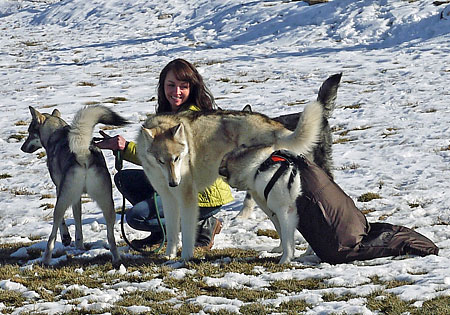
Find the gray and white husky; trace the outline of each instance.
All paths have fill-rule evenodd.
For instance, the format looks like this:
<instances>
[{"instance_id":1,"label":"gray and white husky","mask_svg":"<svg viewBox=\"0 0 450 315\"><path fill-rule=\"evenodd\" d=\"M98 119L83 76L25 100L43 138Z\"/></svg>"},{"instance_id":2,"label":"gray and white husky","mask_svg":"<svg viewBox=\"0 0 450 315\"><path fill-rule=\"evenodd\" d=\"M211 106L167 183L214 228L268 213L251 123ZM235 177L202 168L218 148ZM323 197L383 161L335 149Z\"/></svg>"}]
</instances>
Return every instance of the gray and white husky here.
<instances>
[{"instance_id":1,"label":"gray and white husky","mask_svg":"<svg viewBox=\"0 0 450 315\"><path fill-rule=\"evenodd\" d=\"M323 118L319 143L314 148L310 158L316 164L328 174L333 179L332 169L333 165L332 160L332 137L330 127L328 121L335 107L337 92L342 75L342 72L331 76L325 80L319 90L318 94L317 101L321 103L323 107ZM302 113L294 113L271 118L274 120L282 123L288 130L294 130ZM245 196L242 208L236 218L246 219L249 218L256 204L250 193L247 192L246 196ZM245 110L251 111L251 108L246 106Z\"/></svg>"},{"instance_id":2,"label":"gray and white husky","mask_svg":"<svg viewBox=\"0 0 450 315\"><path fill-rule=\"evenodd\" d=\"M193 258L198 212L197 195L216 180L219 175L218 170L224 155L240 145L264 145L279 149L285 148L300 154L311 152L318 142L323 118L323 105L316 100L306 105L302 115L294 131L288 130L280 123L269 118L263 114L235 111L194 112L188 111L175 114L154 114L147 119L140 131L137 140L137 153L147 177L161 197L166 220L167 238L166 255L170 258L176 258L179 230L181 221L182 243L181 259L186 260Z\"/></svg>"},{"instance_id":3,"label":"gray and white husky","mask_svg":"<svg viewBox=\"0 0 450 315\"><path fill-rule=\"evenodd\" d=\"M84 249L81 219L81 194L86 193L97 202L103 213L107 227L107 237L112 257L113 263L117 263L120 259L115 240L114 233L115 214L112 196L112 187L111 178L107 168L105 160L101 150L92 144L93 127L99 123L110 125L121 126L127 124L126 120L105 106L92 106L79 110L70 126L61 117L60 112L56 109L50 114L42 113L30 106L32 121L28 129L28 136L21 148L23 152L32 153L42 147L47 151L47 164L50 175L56 187L57 199L53 214L53 226L42 261L47 266L50 262L59 226L62 242L66 247L72 241L64 220L64 214L67 208L72 205L76 231L75 244L77 249Z\"/></svg>"}]
</instances>

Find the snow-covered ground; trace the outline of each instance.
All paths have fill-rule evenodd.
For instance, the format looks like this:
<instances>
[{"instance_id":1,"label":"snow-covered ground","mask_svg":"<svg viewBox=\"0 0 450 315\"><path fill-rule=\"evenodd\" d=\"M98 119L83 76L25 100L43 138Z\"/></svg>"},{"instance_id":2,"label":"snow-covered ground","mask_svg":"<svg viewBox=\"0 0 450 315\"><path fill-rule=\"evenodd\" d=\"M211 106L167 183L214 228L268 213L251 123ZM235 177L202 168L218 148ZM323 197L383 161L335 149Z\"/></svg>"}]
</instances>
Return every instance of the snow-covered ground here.
<instances>
[{"instance_id":1,"label":"snow-covered ground","mask_svg":"<svg viewBox=\"0 0 450 315\"><path fill-rule=\"evenodd\" d=\"M338 92L337 107L330 120L334 138L333 152L335 180L355 201L360 209L369 211L367 220L388 222L412 228L434 241L440 249L439 256L415 257L404 259L385 258L339 265L315 264L310 268L279 273L263 273L254 279L238 274L228 274L222 278L206 279L210 285L240 287L253 280L255 287L263 287L274 279L325 278L337 287L331 292L340 295L343 287L361 294L375 289L375 285L367 285L369 277L376 275L385 280L406 280L414 283L389 290L404 300L424 301L440 295L450 295L450 111L449 107L450 43L450 4L435 6L431 1L369 0L337 0L311 6L301 1L200 0L196 1L94 0L48 0L22 1L2 0L0 4L0 160L0 203L0 244L42 239L35 247L44 247L51 228L52 211L43 205L55 202L55 191L43 159L19 151L23 140L17 140L17 136L26 134L27 126L18 122L30 122L29 105L47 113L57 107L67 121L71 121L76 111L87 104L105 103L132 121L132 125L112 131L133 141L146 114L155 112L157 76L166 63L175 58L185 58L196 65L223 109L240 109L248 103L256 110L271 116L301 111L306 101L315 99L321 83L332 74L343 72L342 82ZM272 228L272 224L258 208L249 220L233 220L241 206L244 193L234 192L235 202L225 206L218 216L224 220L224 228L216 238L215 248L258 249L263 257L279 241L256 235L256 230ZM93 202L84 203L83 228L85 241L95 245L84 256L94 256L105 252L106 232L101 212ZM311 314L335 312L371 314L362 297L347 303L324 303L321 297L322 292L305 290L288 298L303 299L312 304ZM235 311L239 303L202 296L196 302L211 308ZM363 203L355 200L366 192L377 192L382 198ZM0 277L0 289L28 290ZM111 173L115 174L113 154L105 152ZM129 238L142 237L146 234L129 229ZM64 311L64 307L55 303L48 312ZM114 196L117 206L121 204L121 195L115 189ZM68 210L69 228L74 235L73 221ZM306 244L298 233L299 248ZM120 228L117 220L116 237L120 240ZM104 294L120 295L109 288ZM299 259L293 264L311 264ZM54 196L49 199L40 199L49 194ZM275 304L281 301L264 301ZM16 255L26 254L26 249Z\"/></svg>"}]
</instances>

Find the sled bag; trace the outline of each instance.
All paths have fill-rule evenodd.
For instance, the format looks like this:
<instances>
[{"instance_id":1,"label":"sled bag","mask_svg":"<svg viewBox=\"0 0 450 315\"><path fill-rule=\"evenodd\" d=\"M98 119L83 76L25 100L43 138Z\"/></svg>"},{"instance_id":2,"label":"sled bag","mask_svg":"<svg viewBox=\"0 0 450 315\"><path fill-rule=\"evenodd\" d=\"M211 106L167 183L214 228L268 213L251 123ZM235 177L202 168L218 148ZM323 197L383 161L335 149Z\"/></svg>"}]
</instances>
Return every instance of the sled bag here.
<instances>
[{"instance_id":1,"label":"sled bag","mask_svg":"<svg viewBox=\"0 0 450 315\"><path fill-rule=\"evenodd\" d=\"M297 161L302 184L302 193L296 200L299 221L297 228L321 260L333 264L347 262L355 260L365 260L380 257L410 254L423 256L438 253L438 249L435 244L424 236L408 228L384 223L368 223L364 215L356 206L351 198L319 167L302 156Z\"/></svg>"}]
</instances>

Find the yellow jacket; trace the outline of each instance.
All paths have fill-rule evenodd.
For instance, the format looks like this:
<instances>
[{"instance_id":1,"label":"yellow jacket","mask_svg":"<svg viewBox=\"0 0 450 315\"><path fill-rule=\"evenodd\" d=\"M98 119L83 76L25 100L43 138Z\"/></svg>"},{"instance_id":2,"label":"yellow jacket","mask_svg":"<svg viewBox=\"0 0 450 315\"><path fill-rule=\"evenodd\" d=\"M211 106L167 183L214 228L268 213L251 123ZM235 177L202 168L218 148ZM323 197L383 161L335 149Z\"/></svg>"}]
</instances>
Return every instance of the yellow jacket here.
<instances>
[{"instance_id":1,"label":"yellow jacket","mask_svg":"<svg viewBox=\"0 0 450 315\"><path fill-rule=\"evenodd\" d=\"M215 207L223 205L228 203L234 200L232 196L230 186L219 176L212 185L205 189L205 191L198 194L198 203L199 207ZM123 152L123 159L132 163L139 165L141 165L141 163L137 156L136 150L137 144L133 142L128 142L127 146ZM188 110L198 110L196 107L192 106Z\"/></svg>"}]
</instances>

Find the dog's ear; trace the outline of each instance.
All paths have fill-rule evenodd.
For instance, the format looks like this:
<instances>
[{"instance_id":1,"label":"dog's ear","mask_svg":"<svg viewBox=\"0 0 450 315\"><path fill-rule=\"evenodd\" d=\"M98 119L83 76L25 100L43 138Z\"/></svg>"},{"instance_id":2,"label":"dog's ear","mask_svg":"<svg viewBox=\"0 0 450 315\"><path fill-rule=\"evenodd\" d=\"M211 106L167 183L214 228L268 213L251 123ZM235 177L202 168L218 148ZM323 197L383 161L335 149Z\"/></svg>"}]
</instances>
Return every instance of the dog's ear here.
<instances>
[{"instance_id":1,"label":"dog's ear","mask_svg":"<svg viewBox=\"0 0 450 315\"><path fill-rule=\"evenodd\" d=\"M152 142L153 142L155 135L154 136L154 131L152 131L152 129L145 128L143 125L141 128L142 135L143 133L144 139L145 139L151 143Z\"/></svg>"},{"instance_id":2,"label":"dog's ear","mask_svg":"<svg viewBox=\"0 0 450 315\"><path fill-rule=\"evenodd\" d=\"M61 114L59 110L58 109L54 109L51 115L59 118L61 117Z\"/></svg>"},{"instance_id":3,"label":"dog's ear","mask_svg":"<svg viewBox=\"0 0 450 315\"><path fill-rule=\"evenodd\" d=\"M247 104L242 110L242 112L247 112L252 113L252 110L251 105Z\"/></svg>"},{"instance_id":4,"label":"dog's ear","mask_svg":"<svg viewBox=\"0 0 450 315\"><path fill-rule=\"evenodd\" d=\"M33 120L35 120L39 123L42 124L45 120L45 116L43 115L37 110L31 106L29 106L29 109L32 116Z\"/></svg>"},{"instance_id":5,"label":"dog's ear","mask_svg":"<svg viewBox=\"0 0 450 315\"><path fill-rule=\"evenodd\" d=\"M185 134L184 129L184 125L181 123L176 126L171 128L172 136L173 134L174 139L180 139L184 138Z\"/></svg>"}]
</instances>

